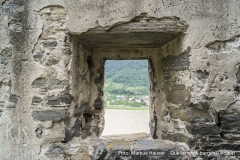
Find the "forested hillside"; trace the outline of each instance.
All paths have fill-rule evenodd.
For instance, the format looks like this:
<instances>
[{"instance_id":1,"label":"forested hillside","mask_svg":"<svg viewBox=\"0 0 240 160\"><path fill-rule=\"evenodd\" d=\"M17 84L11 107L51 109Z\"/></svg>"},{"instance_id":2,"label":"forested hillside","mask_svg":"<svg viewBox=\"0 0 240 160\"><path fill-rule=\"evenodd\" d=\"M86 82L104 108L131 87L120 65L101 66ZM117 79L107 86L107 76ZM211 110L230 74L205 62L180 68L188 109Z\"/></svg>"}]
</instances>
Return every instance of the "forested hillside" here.
<instances>
[{"instance_id":1,"label":"forested hillside","mask_svg":"<svg viewBox=\"0 0 240 160\"><path fill-rule=\"evenodd\" d=\"M146 60L109 60L105 62L105 92L112 94L127 95L148 95L149 82L148 71L148 61Z\"/></svg>"}]
</instances>

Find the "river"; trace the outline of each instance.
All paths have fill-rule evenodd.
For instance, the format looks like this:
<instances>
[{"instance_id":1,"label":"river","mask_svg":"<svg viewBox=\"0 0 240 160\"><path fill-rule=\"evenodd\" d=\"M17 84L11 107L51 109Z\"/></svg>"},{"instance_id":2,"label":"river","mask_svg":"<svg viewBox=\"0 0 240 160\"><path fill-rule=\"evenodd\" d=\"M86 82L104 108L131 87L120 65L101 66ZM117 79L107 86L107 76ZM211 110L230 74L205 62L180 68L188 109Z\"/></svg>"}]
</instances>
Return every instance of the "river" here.
<instances>
[{"instance_id":1,"label":"river","mask_svg":"<svg viewBox=\"0 0 240 160\"><path fill-rule=\"evenodd\" d=\"M105 109L105 126L102 136L110 135L125 134L141 133L142 132L148 133L150 132L149 125L149 110L131 110L113 109Z\"/></svg>"}]
</instances>

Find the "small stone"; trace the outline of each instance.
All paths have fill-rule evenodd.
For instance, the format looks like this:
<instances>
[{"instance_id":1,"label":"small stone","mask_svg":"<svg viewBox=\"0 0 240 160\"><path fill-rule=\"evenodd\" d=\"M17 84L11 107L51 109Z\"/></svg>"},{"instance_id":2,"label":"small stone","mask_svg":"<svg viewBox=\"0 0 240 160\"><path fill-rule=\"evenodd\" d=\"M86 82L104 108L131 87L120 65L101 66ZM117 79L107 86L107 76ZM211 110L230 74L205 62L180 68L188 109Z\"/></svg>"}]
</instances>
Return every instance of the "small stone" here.
<instances>
[{"instance_id":1,"label":"small stone","mask_svg":"<svg viewBox=\"0 0 240 160\"><path fill-rule=\"evenodd\" d=\"M51 56L45 61L44 62L46 66L50 66L58 64L60 60L56 57L55 56Z\"/></svg>"},{"instance_id":2,"label":"small stone","mask_svg":"<svg viewBox=\"0 0 240 160\"><path fill-rule=\"evenodd\" d=\"M103 159L104 159L107 153L107 150L104 143L100 143L100 144L96 146L96 151L95 152L94 159L98 160Z\"/></svg>"},{"instance_id":3,"label":"small stone","mask_svg":"<svg viewBox=\"0 0 240 160\"><path fill-rule=\"evenodd\" d=\"M45 52L42 50L35 50L33 54L34 60L36 61L40 61L42 58Z\"/></svg>"},{"instance_id":4,"label":"small stone","mask_svg":"<svg viewBox=\"0 0 240 160\"><path fill-rule=\"evenodd\" d=\"M209 109L210 106L209 105L207 102L202 102L200 103L202 108L206 110Z\"/></svg>"},{"instance_id":5,"label":"small stone","mask_svg":"<svg viewBox=\"0 0 240 160\"><path fill-rule=\"evenodd\" d=\"M18 100L18 96L14 95L15 94L10 94L9 98L9 102L13 102L13 103L17 104Z\"/></svg>"},{"instance_id":6,"label":"small stone","mask_svg":"<svg viewBox=\"0 0 240 160\"><path fill-rule=\"evenodd\" d=\"M200 70L198 70L197 73L197 78L200 80L207 79L209 75L209 73L205 71L204 72Z\"/></svg>"},{"instance_id":7,"label":"small stone","mask_svg":"<svg viewBox=\"0 0 240 160\"><path fill-rule=\"evenodd\" d=\"M57 41L43 41L43 46L46 47L56 47L57 45Z\"/></svg>"},{"instance_id":8,"label":"small stone","mask_svg":"<svg viewBox=\"0 0 240 160\"><path fill-rule=\"evenodd\" d=\"M162 114L163 116L167 116L168 115L168 111L166 110L164 110Z\"/></svg>"},{"instance_id":9,"label":"small stone","mask_svg":"<svg viewBox=\"0 0 240 160\"><path fill-rule=\"evenodd\" d=\"M99 77L95 78L95 82L94 80L95 84L102 83L103 79L103 77Z\"/></svg>"},{"instance_id":10,"label":"small stone","mask_svg":"<svg viewBox=\"0 0 240 160\"><path fill-rule=\"evenodd\" d=\"M21 24L12 24L8 27L15 32L22 32L23 28Z\"/></svg>"},{"instance_id":11,"label":"small stone","mask_svg":"<svg viewBox=\"0 0 240 160\"><path fill-rule=\"evenodd\" d=\"M6 57L1 57L1 64L6 65L9 63L10 59Z\"/></svg>"},{"instance_id":12,"label":"small stone","mask_svg":"<svg viewBox=\"0 0 240 160\"><path fill-rule=\"evenodd\" d=\"M207 45L207 47L208 49L216 51L219 51L221 47L220 48L221 43L219 42L214 42Z\"/></svg>"},{"instance_id":13,"label":"small stone","mask_svg":"<svg viewBox=\"0 0 240 160\"><path fill-rule=\"evenodd\" d=\"M65 49L61 52L64 54L66 54L70 55L71 54L71 50L67 49Z\"/></svg>"},{"instance_id":14,"label":"small stone","mask_svg":"<svg viewBox=\"0 0 240 160\"><path fill-rule=\"evenodd\" d=\"M32 99L32 104L41 103L42 102L42 98L40 97L34 96Z\"/></svg>"},{"instance_id":15,"label":"small stone","mask_svg":"<svg viewBox=\"0 0 240 160\"><path fill-rule=\"evenodd\" d=\"M8 48L9 49L7 49L0 53L0 60L1 64L6 65L12 60L12 50Z\"/></svg>"},{"instance_id":16,"label":"small stone","mask_svg":"<svg viewBox=\"0 0 240 160\"><path fill-rule=\"evenodd\" d=\"M51 156L52 155L58 155L66 153L64 151L64 146L63 146L59 144L60 145L56 144L52 144L54 145L51 145L47 151L46 150L45 155Z\"/></svg>"},{"instance_id":17,"label":"small stone","mask_svg":"<svg viewBox=\"0 0 240 160\"><path fill-rule=\"evenodd\" d=\"M94 105L95 109L102 109L103 107L103 103L101 97L98 97L95 101L93 107Z\"/></svg>"},{"instance_id":18,"label":"small stone","mask_svg":"<svg viewBox=\"0 0 240 160\"><path fill-rule=\"evenodd\" d=\"M36 136L37 138L41 138L42 136L42 128L37 128L35 131Z\"/></svg>"}]
</instances>

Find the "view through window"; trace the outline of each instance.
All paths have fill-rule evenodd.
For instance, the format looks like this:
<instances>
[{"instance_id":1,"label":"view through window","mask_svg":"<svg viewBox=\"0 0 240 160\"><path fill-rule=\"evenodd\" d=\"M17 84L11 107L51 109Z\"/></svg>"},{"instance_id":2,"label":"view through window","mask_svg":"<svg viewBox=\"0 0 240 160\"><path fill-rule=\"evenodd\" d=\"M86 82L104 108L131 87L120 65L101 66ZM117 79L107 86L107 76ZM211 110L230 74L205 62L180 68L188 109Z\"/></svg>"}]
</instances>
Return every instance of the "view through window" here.
<instances>
[{"instance_id":1,"label":"view through window","mask_svg":"<svg viewBox=\"0 0 240 160\"><path fill-rule=\"evenodd\" d=\"M105 115L105 127L102 135L113 135L124 134L143 133L141 132L149 133L149 102L149 85L148 64L148 60L107 60L105 63L105 72L104 93L105 97L104 101Z\"/></svg>"}]
</instances>

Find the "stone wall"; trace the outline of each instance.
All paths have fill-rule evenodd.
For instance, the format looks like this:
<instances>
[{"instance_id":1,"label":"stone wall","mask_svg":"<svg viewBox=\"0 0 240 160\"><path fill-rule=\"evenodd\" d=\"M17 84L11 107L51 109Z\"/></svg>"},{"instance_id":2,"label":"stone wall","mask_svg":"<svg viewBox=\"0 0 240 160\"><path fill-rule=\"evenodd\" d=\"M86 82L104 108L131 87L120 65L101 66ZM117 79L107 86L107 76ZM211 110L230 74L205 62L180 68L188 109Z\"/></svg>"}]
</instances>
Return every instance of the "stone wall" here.
<instances>
[{"instance_id":1,"label":"stone wall","mask_svg":"<svg viewBox=\"0 0 240 160\"><path fill-rule=\"evenodd\" d=\"M0 127L0 159L28 160L35 159L131 159L156 159L160 158L171 159L186 159L190 157L171 155L169 151L185 151L190 152L205 151L240 151L240 110L239 106L240 62L240 20L239 15L240 1L202 0L163 0L159 1L151 0L136 1L86 0L54 0L50 1L40 0L0 0ZM150 119L151 139L143 136L110 138L105 139L99 138L104 128L103 88L104 80L104 64L106 59L148 59L149 65L150 89ZM155 151L169 153L164 156L124 156L120 151ZM239 153L235 152L235 156L217 155L211 157L227 159L239 159ZM190 159L203 158L207 157L191 154Z\"/></svg>"}]
</instances>

